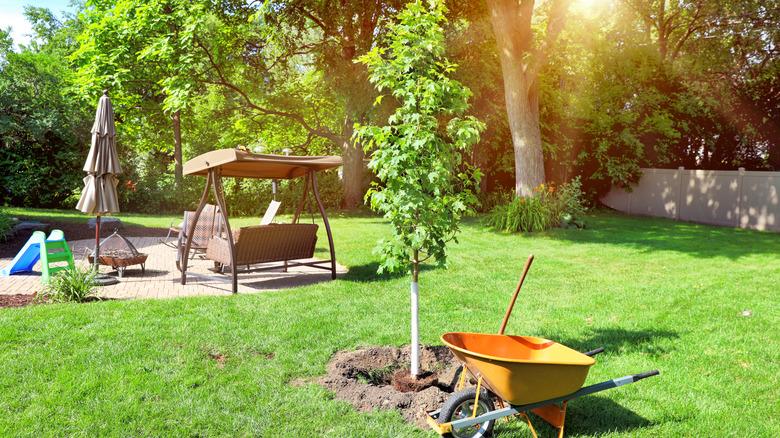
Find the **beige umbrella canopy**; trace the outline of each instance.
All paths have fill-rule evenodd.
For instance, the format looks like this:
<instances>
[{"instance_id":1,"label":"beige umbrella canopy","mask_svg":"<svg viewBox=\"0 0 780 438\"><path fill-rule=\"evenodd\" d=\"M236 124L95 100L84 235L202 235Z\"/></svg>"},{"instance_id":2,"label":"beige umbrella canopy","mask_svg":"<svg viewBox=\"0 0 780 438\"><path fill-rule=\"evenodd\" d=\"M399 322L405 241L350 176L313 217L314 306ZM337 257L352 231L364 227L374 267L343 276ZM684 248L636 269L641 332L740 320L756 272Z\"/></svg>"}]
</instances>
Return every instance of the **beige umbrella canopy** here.
<instances>
[{"instance_id":1,"label":"beige umbrella canopy","mask_svg":"<svg viewBox=\"0 0 780 438\"><path fill-rule=\"evenodd\" d=\"M105 90L99 101L93 126L91 147L83 170L88 173L84 180L84 188L76 208L82 212L99 216L103 214L119 212L117 189L118 180L115 175L122 173L116 149L113 111L108 94Z\"/></svg>"},{"instance_id":2,"label":"beige umbrella canopy","mask_svg":"<svg viewBox=\"0 0 780 438\"><path fill-rule=\"evenodd\" d=\"M118 180L116 176L121 170L115 144L115 132L113 110L106 90L98 103L95 121L92 128L92 138L90 150L85 163L84 170L88 173L84 180L84 188L76 208L82 212L96 215L96 229L94 258L95 270L97 270L99 256L100 216L109 213L119 213L117 190ZM98 278L98 284L109 284L115 281L108 281L102 282Z\"/></svg>"}]
</instances>

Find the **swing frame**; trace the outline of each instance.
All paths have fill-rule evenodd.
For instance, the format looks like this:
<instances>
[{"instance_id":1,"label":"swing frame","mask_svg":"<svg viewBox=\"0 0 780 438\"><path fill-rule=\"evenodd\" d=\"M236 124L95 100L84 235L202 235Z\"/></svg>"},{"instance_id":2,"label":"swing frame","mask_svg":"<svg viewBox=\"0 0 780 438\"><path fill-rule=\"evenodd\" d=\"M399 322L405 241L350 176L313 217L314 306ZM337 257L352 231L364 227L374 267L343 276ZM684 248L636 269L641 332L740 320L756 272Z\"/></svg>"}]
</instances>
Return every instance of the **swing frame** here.
<instances>
[{"instance_id":1,"label":"swing frame","mask_svg":"<svg viewBox=\"0 0 780 438\"><path fill-rule=\"evenodd\" d=\"M182 249L184 254L189 254L192 243L192 235L201 213L213 193L222 217L230 250L230 263L232 278L232 292L237 294L238 286L237 278L239 271L244 272L278 269L278 266L257 268L240 271L236 265L235 244L229 221L228 209L224 197L223 177L232 177L279 180L304 177L304 188L302 196L292 220L292 224L297 224L306 202L310 189L323 221L329 243L330 259L311 262L291 262L284 260L282 267L286 271L288 267L306 266L330 270L332 279L336 279L336 258L333 238L327 215L320 197L317 180L317 172L342 166L341 156L286 156L263 154L255 154L239 149L220 149L197 156L184 164L183 175L206 176L206 183L199 204L191 220L185 244ZM181 284L185 286L187 279L187 267L185 262L181 270Z\"/></svg>"}]
</instances>

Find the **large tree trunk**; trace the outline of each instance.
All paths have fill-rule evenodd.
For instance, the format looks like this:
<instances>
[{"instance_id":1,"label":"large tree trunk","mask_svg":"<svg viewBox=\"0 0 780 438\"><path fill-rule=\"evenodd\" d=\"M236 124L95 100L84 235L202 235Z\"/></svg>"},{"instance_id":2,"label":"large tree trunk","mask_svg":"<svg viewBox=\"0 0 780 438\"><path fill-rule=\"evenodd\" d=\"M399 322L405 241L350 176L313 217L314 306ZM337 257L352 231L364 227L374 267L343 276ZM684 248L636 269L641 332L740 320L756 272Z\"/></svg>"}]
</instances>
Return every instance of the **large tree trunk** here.
<instances>
[{"instance_id":1,"label":"large tree trunk","mask_svg":"<svg viewBox=\"0 0 780 438\"><path fill-rule=\"evenodd\" d=\"M517 195L523 197L531 195L534 188L545 181L544 163L538 112L538 95L535 75L529 75L525 58L531 47L533 37L531 23L534 1L524 0L489 0L488 4L490 11L492 24L501 63L508 120L512 138L515 162L515 190Z\"/></svg>"},{"instance_id":2,"label":"large tree trunk","mask_svg":"<svg viewBox=\"0 0 780 438\"><path fill-rule=\"evenodd\" d=\"M174 140L174 150L175 172L175 186L177 191L181 190L183 178L183 166L181 132L181 126L180 111L175 111L172 116Z\"/></svg>"},{"instance_id":3,"label":"large tree trunk","mask_svg":"<svg viewBox=\"0 0 780 438\"><path fill-rule=\"evenodd\" d=\"M343 207L347 209L355 209L362 205L364 201L364 195L366 190L365 183L365 176L364 153L361 146L354 141L352 137L354 124L352 117L348 114L345 118L342 134L343 178Z\"/></svg>"}]
</instances>

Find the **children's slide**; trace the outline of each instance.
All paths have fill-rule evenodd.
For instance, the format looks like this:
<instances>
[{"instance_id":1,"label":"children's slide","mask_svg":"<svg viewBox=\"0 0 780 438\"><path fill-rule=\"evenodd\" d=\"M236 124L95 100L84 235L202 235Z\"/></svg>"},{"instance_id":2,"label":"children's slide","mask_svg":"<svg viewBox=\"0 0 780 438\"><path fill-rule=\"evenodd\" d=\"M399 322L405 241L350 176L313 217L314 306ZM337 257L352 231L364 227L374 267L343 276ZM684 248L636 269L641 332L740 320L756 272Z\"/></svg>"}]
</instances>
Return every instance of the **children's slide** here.
<instances>
[{"instance_id":1,"label":"children's slide","mask_svg":"<svg viewBox=\"0 0 780 438\"><path fill-rule=\"evenodd\" d=\"M61 230L53 230L47 239L42 231L35 231L9 265L0 271L0 278L18 273L31 272L33 268L40 258L40 245L46 241L55 241L64 240L64 236Z\"/></svg>"}]
</instances>

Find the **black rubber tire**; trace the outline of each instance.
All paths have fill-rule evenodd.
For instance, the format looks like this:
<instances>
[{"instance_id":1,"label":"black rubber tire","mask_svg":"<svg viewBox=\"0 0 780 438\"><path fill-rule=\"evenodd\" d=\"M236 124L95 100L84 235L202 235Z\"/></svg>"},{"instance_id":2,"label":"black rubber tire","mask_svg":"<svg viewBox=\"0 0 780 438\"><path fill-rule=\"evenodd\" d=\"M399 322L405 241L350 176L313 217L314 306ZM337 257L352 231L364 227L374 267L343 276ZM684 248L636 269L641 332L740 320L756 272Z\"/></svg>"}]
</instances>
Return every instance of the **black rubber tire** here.
<instances>
[{"instance_id":1,"label":"black rubber tire","mask_svg":"<svg viewBox=\"0 0 780 438\"><path fill-rule=\"evenodd\" d=\"M442 406L437 420L440 424L449 423L457 419L462 418L461 413L463 409L474 404L468 403L476 398L476 387L470 387L463 390L453 393ZM495 421L495 419L481 424L479 428L473 428L473 434L469 435L467 430L459 430L456 434L448 433L442 436L452 438L460 438L464 437L475 438L491 437ZM495 409L492 398L486 389L482 389L479 400L480 410L482 414ZM468 417L472 416L470 411L465 414Z\"/></svg>"}]
</instances>

